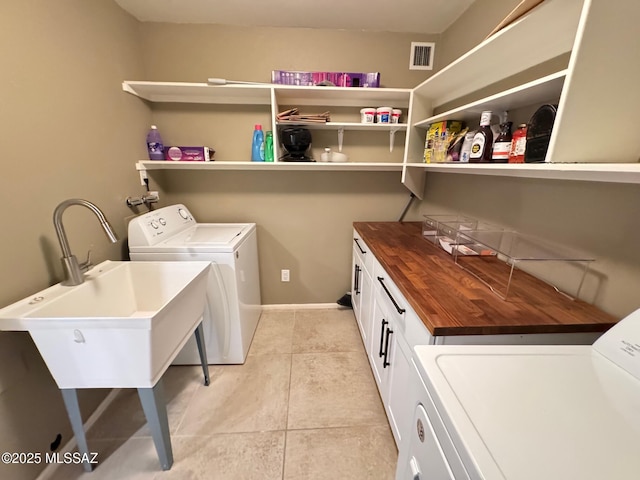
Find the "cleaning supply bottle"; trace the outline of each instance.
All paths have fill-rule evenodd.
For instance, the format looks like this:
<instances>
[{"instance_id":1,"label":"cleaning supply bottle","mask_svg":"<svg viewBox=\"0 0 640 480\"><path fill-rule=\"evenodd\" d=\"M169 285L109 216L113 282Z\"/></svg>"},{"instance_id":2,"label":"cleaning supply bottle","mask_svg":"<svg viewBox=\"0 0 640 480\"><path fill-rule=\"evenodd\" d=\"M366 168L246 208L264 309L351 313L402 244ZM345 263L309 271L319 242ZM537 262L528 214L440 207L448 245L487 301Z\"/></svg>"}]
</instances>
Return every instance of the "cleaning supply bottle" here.
<instances>
[{"instance_id":1,"label":"cleaning supply bottle","mask_svg":"<svg viewBox=\"0 0 640 480\"><path fill-rule=\"evenodd\" d=\"M480 125L473 139L469 159L469 163L487 163L491 162L492 149L493 143L493 133L490 126L492 111L482 111Z\"/></svg>"},{"instance_id":2,"label":"cleaning supply bottle","mask_svg":"<svg viewBox=\"0 0 640 480\"><path fill-rule=\"evenodd\" d=\"M264 158L265 162L274 162L274 156L273 135L272 131L266 131L265 143Z\"/></svg>"},{"instance_id":3,"label":"cleaning supply bottle","mask_svg":"<svg viewBox=\"0 0 640 480\"><path fill-rule=\"evenodd\" d=\"M508 161L512 143L512 122L508 121L500 125L501 130L494 143L492 154L492 162L497 163L507 163Z\"/></svg>"},{"instance_id":4,"label":"cleaning supply bottle","mask_svg":"<svg viewBox=\"0 0 640 480\"><path fill-rule=\"evenodd\" d=\"M149 160L164 160L164 145L161 137L156 125L151 125L151 129L147 135L146 140L148 150Z\"/></svg>"},{"instance_id":5,"label":"cleaning supply bottle","mask_svg":"<svg viewBox=\"0 0 640 480\"><path fill-rule=\"evenodd\" d=\"M254 128L252 146L252 154L251 161L265 161L264 152L264 134L262 130L262 125L256 124Z\"/></svg>"}]
</instances>

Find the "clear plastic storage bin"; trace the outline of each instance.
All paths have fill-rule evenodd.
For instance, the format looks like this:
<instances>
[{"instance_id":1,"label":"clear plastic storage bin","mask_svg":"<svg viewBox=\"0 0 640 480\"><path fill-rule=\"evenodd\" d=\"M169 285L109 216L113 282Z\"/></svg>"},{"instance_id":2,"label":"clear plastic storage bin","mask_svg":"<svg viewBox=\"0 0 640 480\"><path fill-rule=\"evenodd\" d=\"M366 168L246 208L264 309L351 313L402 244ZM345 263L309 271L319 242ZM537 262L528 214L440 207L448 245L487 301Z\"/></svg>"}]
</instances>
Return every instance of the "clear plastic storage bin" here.
<instances>
[{"instance_id":1,"label":"clear plastic storage bin","mask_svg":"<svg viewBox=\"0 0 640 480\"><path fill-rule=\"evenodd\" d=\"M474 228L478 222L473 218L455 214L436 214L432 215L423 215L424 219L422 227L422 234L424 238L437 245L438 245L439 230L442 224L456 222L463 223Z\"/></svg>"},{"instance_id":2,"label":"clear plastic storage bin","mask_svg":"<svg viewBox=\"0 0 640 480\"><path fill-rule=\"evenodd\" d=\"M475 220L462 220L450 222L439 222L436 236L438 245L448 253L453 255L453 248L455 243L457 243L459 233L468 233L474 231L503 231L504 229L499 226L480 221Z\"/></svg>"},{"instance_id":3,"label":"clear plastic storage bin","mask_svg":"<svg viewBox=\"0 0 640 480\"><path fill-rule=\"evenodd\" d=\"M531 276L546 282L558 291L574 298L578 298L590 265L595 259L573 249L547 242L537 238L512 231L473 230L469 231L458 230L456 240L453 245L452 254L456 264L483 282L497 295L506 300L513 290L519 288L527 288L527 284L531 284Z\"/></svg>"}]
</instances>

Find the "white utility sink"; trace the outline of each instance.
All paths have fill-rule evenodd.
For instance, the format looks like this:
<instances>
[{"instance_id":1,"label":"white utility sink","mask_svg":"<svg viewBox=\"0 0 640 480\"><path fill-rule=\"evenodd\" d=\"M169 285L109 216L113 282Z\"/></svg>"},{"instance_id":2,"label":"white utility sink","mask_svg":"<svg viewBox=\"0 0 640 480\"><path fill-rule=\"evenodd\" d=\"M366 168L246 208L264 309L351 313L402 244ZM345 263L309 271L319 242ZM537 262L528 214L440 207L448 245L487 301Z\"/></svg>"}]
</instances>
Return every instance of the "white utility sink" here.
<instances>
[{"instance_id":1,"label":"white utility sink","mask_svg":"<svg viewBox=\"0 0 640 480\"><path fill-rule=\"evenodd\" d=\"M29 331L59 388L150 388L154 386L201 321L206 301L206 285L210 267L210 262L123 262L105 261L87 272L84 283L76 286L64 286L58 284L0 310L0 330Z\"/></svg>"}]
</instances>

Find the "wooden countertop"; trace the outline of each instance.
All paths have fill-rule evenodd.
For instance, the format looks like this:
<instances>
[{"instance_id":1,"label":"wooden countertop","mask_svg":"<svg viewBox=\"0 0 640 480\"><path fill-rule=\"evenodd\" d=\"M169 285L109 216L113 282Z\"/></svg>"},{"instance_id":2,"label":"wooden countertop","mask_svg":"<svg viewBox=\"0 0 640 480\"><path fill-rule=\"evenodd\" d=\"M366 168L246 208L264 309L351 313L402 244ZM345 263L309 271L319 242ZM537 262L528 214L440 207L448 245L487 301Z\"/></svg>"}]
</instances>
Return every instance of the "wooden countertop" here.
<instances>
[{"instance_id":1,"label":"wooden countertop","mask_svg":"<svg viewBox=\"0 0 640 480\"><path fill-rule=\"evenodd\" d=\"M616 318L581 300L573 300L557 292L549 285L521 271L514 280L507 300L503 300L496 295L483 283L456 265L452 256L422 237L420 222L354 222L354 228L360 235L432 335L515 334L597 332L605 331L617 322Z\"/></svg>"}]
</instances>

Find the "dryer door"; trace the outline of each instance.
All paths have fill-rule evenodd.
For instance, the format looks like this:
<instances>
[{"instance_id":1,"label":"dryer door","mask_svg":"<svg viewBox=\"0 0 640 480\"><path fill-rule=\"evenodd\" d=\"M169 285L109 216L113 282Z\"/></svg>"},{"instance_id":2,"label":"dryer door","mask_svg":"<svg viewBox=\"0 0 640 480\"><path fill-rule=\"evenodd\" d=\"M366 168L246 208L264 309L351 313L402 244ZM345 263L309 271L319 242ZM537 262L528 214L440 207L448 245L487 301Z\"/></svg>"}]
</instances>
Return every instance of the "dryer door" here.
<instances>
[{"instance_id":1,"label":"dryer door","mask_svg":"<svg viewBox=\"0 0 640 480\"><path fill-rule=\"evenodd\" d=\"M423 406L417 405L413 420L413 427L410 438L409 454L407 463L404 467L403 475L396 480L456 480L445 457L443 451Z\"/></svg>"}]
</instances>

